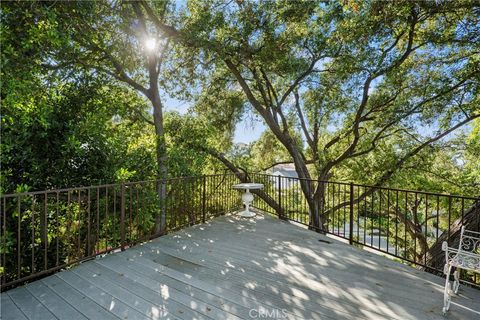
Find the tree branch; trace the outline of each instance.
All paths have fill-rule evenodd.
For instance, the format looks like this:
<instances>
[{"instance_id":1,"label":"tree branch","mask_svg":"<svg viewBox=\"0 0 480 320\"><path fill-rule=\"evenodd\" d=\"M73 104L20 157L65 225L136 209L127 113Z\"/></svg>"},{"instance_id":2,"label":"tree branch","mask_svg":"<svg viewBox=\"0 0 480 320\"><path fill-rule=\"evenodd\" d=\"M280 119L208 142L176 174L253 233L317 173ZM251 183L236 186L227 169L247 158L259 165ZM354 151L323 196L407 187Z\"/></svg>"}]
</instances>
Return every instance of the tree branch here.
<instances>
[{"instance_id":1,"label":"tree branch","mask_svg":"<svg viewBox=\"0 0 480 320\"><path fill-rule=\"evenodd\" d=\"M295 162L291 160L286 160L288 161L283 161L275 162L275 163L270 165L267 167L261 169L260 171L266 171L277 165L284 164L292 164ZM305 163L308 164L312 164L316 161L313 159L309 160L306 160Z\"/></svg>"},{"instance_id":2,"label":"tree branch","mask_svg":"<svg viewBox=\"0 0 480 320\"><path fill-rule=\"evenodd\" d=\"M162 31L167 37L171 38L175 41L179 41L182 36L180 32L178 30L171 26L169 26L160 21L160 20L153 11L152 9L145 0L137 0L138 3L143 6L147 15L150 19L154 23L158 30Z\"/></svg>"},{"instance_id":3,"label":"tree branch","mask_svg":"<svg viewBox=\"0 0 480 320\"><path fill-rule=\"evenodd\" d=\"M316 147L314 144L314 142L311 137L308 131L302 110L301 111L300 100L300 96L299 98L298 90L294 90L295 106L300 122L300 123L308 144L312 150L312 151L316 151Z\"/></svg>"},{"instance_id":4,"label":"tree branch","mask_svg":"<svg viewBox=\"0 0 480 320\"><path fill-rule=\"evenodd\" d=\"M375 188L381 186L397 171L402 168L405 162L416 155L426 147L439 140L451 133L457 129L470 122L477 118L480 118L480 113L467 118L432 138L429 139L412 150L404 156L397 161L390 170L386 171L369 190L363 193L353 201L355 204L359 202L374 192ZM324 214L328 215L329 213L349 205L350 202L346 201L335 206L326 211Z\"/></svg>"},{"instance_id":5,"label":"tree branch","mask_svg":"<svg viewBox=\"0 0 480 320\"><path fill-rule=\"evenodd\" d=\"M291 93L305 77L309 75L312 71L316 63L321 58L314 58L311 62L309 66L306 71L303 72L290 86L283 95L278 104L278 107L280 107Z\"/></svg>"}]
</instances>

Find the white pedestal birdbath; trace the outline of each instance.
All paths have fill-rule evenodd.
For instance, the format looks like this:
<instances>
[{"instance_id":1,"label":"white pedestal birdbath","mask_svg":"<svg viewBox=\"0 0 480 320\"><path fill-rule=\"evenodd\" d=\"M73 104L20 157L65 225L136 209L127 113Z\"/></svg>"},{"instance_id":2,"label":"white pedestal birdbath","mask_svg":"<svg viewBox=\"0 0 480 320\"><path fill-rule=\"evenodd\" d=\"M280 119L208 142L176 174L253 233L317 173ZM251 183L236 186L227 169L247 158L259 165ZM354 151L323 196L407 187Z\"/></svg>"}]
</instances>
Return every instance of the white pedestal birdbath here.
<instances>
[{"instance_id":1,"label":"white pedestal birdbath","mask_svg":"<svg viewBox=\"0 0 480 320\"><path fill-rule=\"evenodd\" d=\"M255 213L249 210L250 205L254 198L253 194L249 192L252 190L259 189L263 189L263 184L255 183L241 183L239 184L233 185L234 190L235 189L243 189L246 191L245 192L242 196L242 200L245 205L245 210L238 213L239 216L244 217L250 218L255 216Z\"/></svg>"}]
</instances>

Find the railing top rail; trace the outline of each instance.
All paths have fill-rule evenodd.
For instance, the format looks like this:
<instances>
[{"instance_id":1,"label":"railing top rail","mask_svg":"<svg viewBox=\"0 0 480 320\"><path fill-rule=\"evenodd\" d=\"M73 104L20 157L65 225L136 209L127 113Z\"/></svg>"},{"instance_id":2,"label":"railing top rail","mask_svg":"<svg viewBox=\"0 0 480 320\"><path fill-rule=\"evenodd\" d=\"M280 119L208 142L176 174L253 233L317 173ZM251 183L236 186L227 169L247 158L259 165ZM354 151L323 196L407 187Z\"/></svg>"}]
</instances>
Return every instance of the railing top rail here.
<instances>
[{"instance_id":1,"label":"railing top rail","mask_svg":"<svg viewBox=\"0 0 480 320\"><path fill-rule=\"evenodd\" d=\"M309 181L309 182L333 184L347 185L351 185L359 187L364 187L373 188L379 190L386 190L402 192L413 193L428 195L437 196L450 197L462 199L474 200L479 201L480 199L480 195L476 196L467 196L451 194L443 193L438 193L426 191L397 188L379 186L353 183L349 182L334 181L318 180L308 179L296 177L282 177L283 179ZM261 173L252 173L256 175L260 175L277 178L279 177L276 175ZM251 173L248 174L251 175Z\"/></svg>"},{"instance_id":2,"label":"railing top rail","mask_svg":"<svg viewBox=\"0 0 480 320\"><path fill-rule=\"evenodd\" d=\"M195 179L206 177L233 176L233 173L229 173L225 174L215 174L195 176L187 176L162 179L156 179L137 181L133 181L99 185L83 186L55 189L17 193L4 194L0 195L0 198L7 198L27 196L56 193L83 190L93 189L114 187L123 185L127 186L150 183L165 181L165 182ZM379 186L353 183L349 182L317 180L294 177L281 177L290 180L307 181L317 183L335 184L344 185L351 185L359 187L372 188L379 190L386 190L398 192L414 193L435 196L450 197L469 200L480 200L480 196L469 196L457 195L442 193L438 193L426 191L397 188ZM260 173L253 173L253 175L258 175L277 178L278 176L270 174Z\"/></svg>"},{"instance_id":3,"label":"railing top rail","mask_svg":"<svg viewBox=\"0 0 480 320\"><path fill-rule=\"evenodd\" d=\"M156 179L136 181L123 182L107 184L84 186L70 187L68 188L52 189L26 192L18 193L0 194L0 198L7 198L27 196L45 194L52 194L62 192L93 189L114 187L123 185L128 186L149 183L160 182L164 181L164 182L184 180L193 179L199 179L205 177L233 176L233 173L229 173L227 174L214 174L194 176L188 176L178 177L163 179Z\"/></svg>"}]
</instances>

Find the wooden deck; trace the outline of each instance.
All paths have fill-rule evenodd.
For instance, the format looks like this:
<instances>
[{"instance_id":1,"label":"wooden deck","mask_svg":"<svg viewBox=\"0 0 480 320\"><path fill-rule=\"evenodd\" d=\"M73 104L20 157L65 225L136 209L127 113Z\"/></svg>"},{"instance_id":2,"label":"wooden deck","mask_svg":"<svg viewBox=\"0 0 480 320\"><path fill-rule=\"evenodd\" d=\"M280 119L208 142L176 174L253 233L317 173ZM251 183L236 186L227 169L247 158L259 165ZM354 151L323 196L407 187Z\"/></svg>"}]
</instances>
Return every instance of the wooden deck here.
<instances>
[{"instance_id":1,"label":"wooden deck","mask_svg":"<svg viewBox=\"0 0 480 320\"><path fill-rule=\"evenodd\" d=\"M480 319L480 291L463 287L453 301L450 312L446 317L442 316L443 279L307 230L271 217L261 215L251 220L240 219L234 216L227 216L156 239L148 243L84 263L74 268L1 294L1 319L131 319L354 319Z\"/></svg>"}]
</instances>

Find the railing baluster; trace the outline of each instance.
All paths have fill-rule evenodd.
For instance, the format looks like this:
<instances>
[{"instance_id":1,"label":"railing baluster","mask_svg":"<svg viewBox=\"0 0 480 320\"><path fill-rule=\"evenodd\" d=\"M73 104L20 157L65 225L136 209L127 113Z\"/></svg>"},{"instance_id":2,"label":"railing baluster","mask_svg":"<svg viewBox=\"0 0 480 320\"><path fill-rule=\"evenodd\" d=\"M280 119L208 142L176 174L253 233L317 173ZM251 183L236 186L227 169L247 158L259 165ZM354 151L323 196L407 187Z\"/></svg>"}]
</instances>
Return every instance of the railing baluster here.
<instances>
[{"instance_id":1,"label":"railing baluster","mask_svg":"<svg viewBox=\"0 0 480 320\"><path fill-rule=\"evenodd\" d=\"M112 224L112 228L111 232L112 236L112 240L111 249L113 249L117 247L116 227L116 223L117 207L117 193L115 185L113 188L113 205Z\"/></svg>"},{"instance_id":2,"label":"railing baluster","mask_svg":"<svg viewBox=\"0 0 480 320\"><path fill-rule=\"evenodd\" d=\"M414 219L414 224L415 228L417 228L419 223L418 220L418 209L417 209L419 204L418 199L418 194L419 193L415 192L415 200L413 209ZM416 262L417 262L417 235L416 231L414 237L414 251L413 249L414 254L413 261Z\"/></svg>"},{"instance_id":3,"label":"railing baluster","mask_svg":"<svg viewBox=\"0 0 480 320\"><path fill-rule=\"evenodd\" d=\"M354 222L353 224L354 214L354 187L353 183L350 183L349 188L350 188L349 191L349 242L351 246L353 243L353 230Z\"/></svg>"},{"instance_id":4,"label":"railing baluster","mask_svg":"<svg viewBox=\"0 0 480 320\"><path fill-rule=\"evenodd\" d=\"M426 193L425 198L425 221L424 225L425 231L424 229L424 234L425 244L424 242L425 248L425 252L423 252L424 260L424 266L426 266L427 262L427 256L426 254L428 250L428 240L427 236L428 226L428 196Z\"/></svg>"},{"instance_id":5,"label":"railing baluster","mask_svg":"<svg viewBox=\"0 0 480 320\"><path fill-rule=\"evenodd\" d=\"M77 196L78 194L78 200L77 198L78 206L78 223L77 228L78 232L78 236L77 240L78 244L77 254L77 258L80 258L81 256L81 189L78 189Z\"/></svg>"},{"instance_id":6,"label":"railing baluster","mask_svg":"<svg viewBox=\"0 0 480 320\"><path fill-rule=\"evenodd\" d=\"M407 235L406 224L404 227L404 258L408 260L408 256L407 249L408 251L407 240ZM407 220L408 202L408 194L409 193L405 192L405 205L404 216L406 222Z\"/></svg>"},{"instance_id":7,"label":"railing baluster","mask_svg":"<svg viewBox=\"0 0 480 320\"><path fill-rule=\"evenodd\" d=\"M335 218L336 212L333 208L335 207L335 198L336 190L334 182L332 185L332 210L334 211L331 211L332 219L332 233L335 234Z\"/></svg>"},{"instance_id":8,"label":"railing baluster","mask_svg":"<svg viewBox=\"0 0 480 320\"><path fill-rule=\"evenodd\" d=\"M450 246L450 235L451 231L450 229L451 221L452 203L452 197L450 194L448 197L448 225L447 242Z\"/></svg>"},{"instance_id":9,"label":"railing baluster","mask_svg":"<svg viewBox=\"0 0 480 320\"><path fill-rule=\"evenodd\" d=\"M387 202L386 217L387 221L386 233L387 237L386 244L386 252L389 253L389 248L390 224L390 190L388 190L387 193Z\"/></svg>"},{"instance_id":10,"label":"railing baluster","mask_svg":"<svg viewBox=\"0 0 480 320\"><path fill-rule=\"evenodd\" d=\"M60 230L59 211L59 193L57 190L56 195L56 208L55 212L56 226L56 250L56 259L55 266L58 267L59 265L59 238Z\"/></svg>"},{"instance_id":11,"label":"railing baluster","mask_svg":"<svg viewBox=\"0 0 480 320\"><path fill-rule=\"evenodd\" d=\"M121 203L120 222L120 241L121 251L125 251L125 216L125 185L123 182L121 185Z\"/></svg>"},{"instance_id":12,"label":"railing baluster","mask_svg":"<svg viewBox=\"0 0 480 320\"><path fill-rule=\"evenodd\" d=\"M44 224L42 237L43 235L44 249L44 269L42 270L47 270L48 268L47 254L48 248L48 222L47 213L48 199L48 195L45 191L44 200L44 215L43 224Z\"/></svg>"},{"instance_id":13,"label":"railing baluster","mask_svg":"<svg viewBox=\"0 0 480 320\"><path fill-rule=\"evenodd\" d=\"M135 231L136 235L135 240L137 243L141 238L139 232L140 227L139 224L140 217L139 216L139 208L140 204L139 199L140 201L139 194L139 189L137 184L135 184L136 203L135 208L135 216L133 220L135 221L134 226ZM167 205L166 203L166 208L168 208Z\"/></svg>"},{"instance_id":14,"label":"railing baluster","mask_svg":"<svg viewBox=\"0 0 480 320\"><path fill-rule=\"evenodd\" d=\"M282 198L281 181L281 177L282 176L278 175L278 204L280 209L279 212L279 218L288 218L288 214L286 212L285 208L282 207ZM283 210L285 217L281 217L280 214Z\"/></svg>"},{"instance_id":15,"label":"railing baluster","mask_svg":"<svg viewBox=\"0 0 480 320\"><path fill-rule=\"evenodd\" d=\"M360 218L361 206L361 202L359 199L357 202L357 224L356 228L357 232L357 241L360 242ZM360 188L361 187L357 186L357 199L361 198L360 197ZM353 183L352 184L353 186Z\"/></svg>"},{"instance_id":16,"label":"railing baluster","mask_svg":"<svg viewBox=\"0 0 480 320\"><path fill-rule=\"evenodd\" d=\"M439 227L440 229L439 221L440 211L439 206L440 198L437 194L436 198L437 198L436 215L436 240L438 240L439 236Z\"/></svg>"},{"instance_id":17,"label":"railing baluster","mask_svg":"<svg viewBox=\"0 0 480 320\"><path fill-rule=\"evenodd\" d=\"M91 190L92 189L88 188L87 201L87 256L89 256L92 254L91 249Z\"/></svg>"},{"instance_id":18,"label":"railing baluster","mask_svg":"<svg viewBox=\"0 0 480 320\"><path fill-rule=\"evenodd\" d=\"M365 196L364 199L364 229L363 233L364 239L363 244L366 245L367 245L366 241L367 223L367 215L368 217L367 208L367 196ZM364 193L366 193L367 188L368 187L364 186Z\"/></svg>"},{"instance_id":19,"label":"railing baluster","mask_svg":"<svg viewBox=\"0 0 480 320\"><path fill-rule=\"evenodd\" d=\"M464 209L465 209L464 206L464 198L462 198L461 201L461 223L463 226L464 220L464 212L465 214Z\"/></svg>"},{"instance_id":20,"label":"railing baluster","mask_svg":"<svg viewBox=\"0 0 480 320\"><path fill-rule=\"evenodd\" d=\"M97 207L96 214L96 243L95 241L96 252L97 254L100 250L100 206L100 189L101 188L97 187L96 192L97 198L96 196L97 204L96 202Z\"/></svg>"},{"instance_id":21,"label":"railing baluster","mask_svg":"<svg viewBox=\"0 0 480 320\"><path fill-rule=\"evenodd\" d=\"M382 190L380 189L378 190L379 194L379 203L378 222L378 228L379 232L378 237L378 249L381 250L381 242L382 226L381 228L382 220L382 212L383 214L382 207Z\"/></svg>"},{"instance_id":22,"label":"railing baluster","mask_svg":"<svg viewBox=\"0 0 480 320\"><path fill-rule=\"evenodd\" d=\"M202 222L205 223L206 221L206 177L204 176L202 176L202 196L201 200L202 204Z\"/></svg>"},{"instance_id":23,"label":"railing baluster","mask_svg":"<svg viewBox=\"0 0 480 320\"><path fill-rule=\"evenodd\" d=\"M132 184L133 185L129 185L129 214L128 225L129 241L128 241L130 246L132 244L135 242L133 238L132 230L133 226L132 214L133 208L133 203L132 196L134 185Z\"/></svg>"},{"instance_id":24,"label":"railing baluster","mask_svg":"<svg viewBox=\"0 0 480 320\"><path fill-rule=\"evenodd\" d=\"M398 256L398 230L399 214L399 192L397 189L396 194L396 198L395 217L395 256Z\"/></svg>"},{"instance_id":25,"label":"railing baluster","mask_svg":"<svg viewBox=\"0 0 480 320\"><path fill-rule=\"evenodd\" d=\"M21 278L21 227L21 215L22 217L21 210L21 196L18 196L17 199L18 210L17 225L17 280Z\"/></svg>"},{"instance_id":26,"label":"railing baluster","mask_svg":"<svg viewBox=\"0 0 480 320\"><path fill-rule=\"evenodd\" d=\"M6 233L7 229L6 225L7 221L6 218L7 214L6 207L6 199L8 198L3 198L3 202L2 221L2 240L4 251L3 249L2 257L1 266L3 270L1 281L1 285L4 285L6 282L6 259L7 237Z\"/></svg>"},{"instance_id":27,"label":"railing baluster","mask_svg":"<svg viewBox=\"0 0 480 320\"><path fill-rule=\"evenodd\" d=\"M108 198L108 187L105 187L105 216L104 220L105 222L103 228L105 231L104 240L105 244L105 248L104 251L108 251L108 237L109 239L108 230L109 220L108 209L109 205Z\"/></svg>"},{"instance_id":28,"label":"railing baluster","mask_svg":"<svg viewBox=\"0 0 480 320\"><path fill-rule=\"evenodd\" d=\"M330 213L329 214L329 215L325 217L327 221L327 226L326 228L327 232L330 232L330 228L331 228L333 232L333 222L331 227L330 226L331 223L330 223L332 219L330 219L330 215L332 214L330 210L330 194L329 189L331 188L329 182L325 182L325 191L324 191L326 196L325 205L325 211Z\"/></svg>"},{"instance_id":29,"label":"railing baluster","mask_svg":"<svg viewBox=\"0 0 480 320\"><path fill-rule=\"evenodd\" d=\"M373 247L374 247L373 242L373 230L374 224L373 220L374 210L374 203L375 189L374 187L371 196L371 204L370 221L370 228L371 226L370 235L370 246Z\"/></svg>"},{"instance_id":30,"label":"railing baluster","mask_svg":"<svg viewBox=\"0 0 480 320\"><path fill-rule=\"evenodd\" d=\"M343 208L343 237L345 238L347 237L346 232L346 211L347 207L345 205ZM346 190L346 186L344 183L343 188L343 201L345 204L346 200L346 196L347 192Z\"/></svg>"},{"instance_id":31,"label":"railing baluster","mask_svg":"<svg viewBox=\"0 0 480 320\"><path fill-rule=\"evenodd\" d=\"M32 195L31 214L31 230L32 234L31 253L31 265L30 274L33 274L35 271L35 207L34 209L35 201L35 195Z\"/></svg>"}]
</instances>

